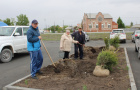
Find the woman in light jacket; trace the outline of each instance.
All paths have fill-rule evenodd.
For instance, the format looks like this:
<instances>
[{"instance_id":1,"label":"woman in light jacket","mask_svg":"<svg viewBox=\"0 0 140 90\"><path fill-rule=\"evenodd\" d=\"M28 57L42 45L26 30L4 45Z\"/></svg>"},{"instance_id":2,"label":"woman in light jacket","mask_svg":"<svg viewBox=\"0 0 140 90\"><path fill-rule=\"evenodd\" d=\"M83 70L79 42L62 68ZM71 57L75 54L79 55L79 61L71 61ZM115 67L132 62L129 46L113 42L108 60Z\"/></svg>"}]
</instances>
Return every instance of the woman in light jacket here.
<instances>
[{"instance_id":1,"label":"woman in light jacket","mask_svg":"<svg viewBox=\"0 0 140 90\"><path fill-rule=\"evenodd\" d=\"M63 59L69 58L69 54L71 50L71 47L72 43L80 43L77 41L73 40L71 35L70 34L70 30L66 30L66 34L65 32L61 37L60 44L60 50L64 51L64 58Z\"/></svg>"}]
</instances>

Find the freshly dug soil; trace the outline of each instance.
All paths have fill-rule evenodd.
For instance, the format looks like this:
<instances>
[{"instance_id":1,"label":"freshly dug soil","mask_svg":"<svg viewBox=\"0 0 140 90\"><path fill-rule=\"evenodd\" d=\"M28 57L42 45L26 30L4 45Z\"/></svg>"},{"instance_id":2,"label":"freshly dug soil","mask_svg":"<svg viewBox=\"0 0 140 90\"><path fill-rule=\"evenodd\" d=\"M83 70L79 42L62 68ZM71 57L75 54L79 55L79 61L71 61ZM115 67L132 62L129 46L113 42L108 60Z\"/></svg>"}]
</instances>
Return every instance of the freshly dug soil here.
<instances>
[{"instance_id":1,"label":"freshly dug soil","mask_svg":"<svg viewBox=\"0 0 140 90\"><path fill-rule=\"evenodd\" d=\"M82 60L71 60L73 59L65 60L59 60L59 63L56 63L57 68L62 72L60 73L55 73L54 70L54 66L52 65L50 65L41 69L41 70L43 73L43 75L38 75L36 76L40 79L37 80L33 79L30 77L20 82L15 84L15 86L25 87L32 88L47 90L128 90L128 89L130 90L130 85L128 73L128 69L126 64L126 60L124 50L123 48L120 48L118 52L119 62L117 66L113 68L113 70L108 77L97 77L93 75L93 71L96 65L97 57L99 53L100 52L101 52L104 47L85 47L84 50L84 59ZM69 57L73 58L74 54Z\"/></svg>"}]
</instances>

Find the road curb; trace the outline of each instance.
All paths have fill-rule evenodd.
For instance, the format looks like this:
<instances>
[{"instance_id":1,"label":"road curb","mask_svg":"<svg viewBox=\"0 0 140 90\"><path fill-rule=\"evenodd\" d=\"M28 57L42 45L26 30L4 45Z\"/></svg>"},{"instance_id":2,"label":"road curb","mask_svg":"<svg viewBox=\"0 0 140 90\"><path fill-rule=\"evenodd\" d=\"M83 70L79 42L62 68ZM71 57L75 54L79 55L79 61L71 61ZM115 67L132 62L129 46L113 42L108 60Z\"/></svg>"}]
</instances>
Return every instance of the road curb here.
<instances>
[{"instance_id":1,"label":"road curb","mask_svg":"<svg viewBox=\"0 0 140 90\"><path fill-rule=\"evenodd\" d=\"M127 50L128 49L124 48L126 59L127 65L129 69L128 70L130 82L131 88L131 90L137 90L137 89L134 78L131 67L129 60L128 53L127 55Z\"/></svg>"},{"instance_id":2,"label":"road curb","mask_svg":"<svg viewBox=\"0 0 140 90\"><path fill-rule=\"evenodd\" d=\"M32 75L28 75L10 84L5 86L4 88L3 86L3 90L43 90L41 89L27 88L15 86L13 86L14 84L19 82L25 79L26 78L30 77ZM130 64L127 52L127 50L128 49L124 48L126 58L127 66L130 68L128 70L130 82L131 88L131 90L137 90L137 89L134 78Z\"/></svg>"},{"instance_id":3,"label":"road curb","mask_svg":"<svg viewBox=\"0 0 140 90\"><path fill-rule=\"evenodd\" d=\"M19 79L16 81L9 84L4 87L3 86L3 90L43 90L41 89L28 88L23 87L13 86L15 84L31 76L32 75L28 75L24 77L20 79Z\"/></svg>"}]
</instances>

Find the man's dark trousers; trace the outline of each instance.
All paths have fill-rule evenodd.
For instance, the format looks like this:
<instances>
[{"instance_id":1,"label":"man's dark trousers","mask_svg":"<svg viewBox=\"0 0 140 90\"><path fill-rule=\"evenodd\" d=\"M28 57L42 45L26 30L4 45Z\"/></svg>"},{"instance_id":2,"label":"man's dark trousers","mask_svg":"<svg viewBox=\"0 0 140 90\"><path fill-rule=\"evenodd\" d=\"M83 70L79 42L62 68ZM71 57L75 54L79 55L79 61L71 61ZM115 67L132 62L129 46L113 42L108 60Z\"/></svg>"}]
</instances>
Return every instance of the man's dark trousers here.
<instances>
[{"instance_id":1,"label":"man's dark trousers","mask_svg":"<svg viewBox=\"0 0 140 90\"><path fill-rule=\"evenodd\" d=\"M40 71L41 67L43 63L43 56L41 50L41 49L36 51L32 51L28 52L30 53L31 62L30 67L31 71L30 69L31 72L31 75L32 77L37 76L35 74Z\"/></svg>"},{"instance_id":2,"label":"man's dark trousers","mask_svg":"<svg viewBox=\"0 0 140 90\"><path fill-rule=\"evenodd\" d=\"M80 59L83 59L83 46L78 44L74 44L75 50L75 59L79 58L78 57L78 50L79 48L80 55Z\"/></svg>"}]
</instances>

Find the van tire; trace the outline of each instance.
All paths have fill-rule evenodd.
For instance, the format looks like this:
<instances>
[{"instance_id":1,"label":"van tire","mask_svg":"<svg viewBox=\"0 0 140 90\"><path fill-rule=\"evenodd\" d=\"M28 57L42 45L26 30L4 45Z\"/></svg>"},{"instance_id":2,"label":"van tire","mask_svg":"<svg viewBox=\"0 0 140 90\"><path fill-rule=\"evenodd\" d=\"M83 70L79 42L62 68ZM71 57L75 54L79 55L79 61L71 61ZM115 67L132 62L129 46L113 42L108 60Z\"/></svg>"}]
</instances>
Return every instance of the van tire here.
<instances>
[{"instance_id":1,"label":"van tire","mask_svg":"<svg viewBox=\"0 0 140 90\"><path fill-rule=\"evenodd\" d=\"M126 39L122 42L126 43Z\"/></svg>"},{"instance_id":2,"label":"van tire","mask_svg":"<svg viewBox=\"0 0 140 90\"><path fill-rule=\"evenodd\" d=\"M1 56L0 60L1 62L6 63L11 61L12 59L13 54L11 50L6 48L7 49L3 49L1 53L1 54L0 58Z\"/></svg>"}]
</instances>

